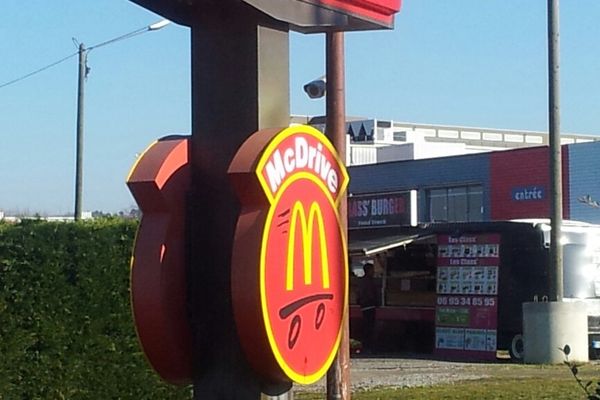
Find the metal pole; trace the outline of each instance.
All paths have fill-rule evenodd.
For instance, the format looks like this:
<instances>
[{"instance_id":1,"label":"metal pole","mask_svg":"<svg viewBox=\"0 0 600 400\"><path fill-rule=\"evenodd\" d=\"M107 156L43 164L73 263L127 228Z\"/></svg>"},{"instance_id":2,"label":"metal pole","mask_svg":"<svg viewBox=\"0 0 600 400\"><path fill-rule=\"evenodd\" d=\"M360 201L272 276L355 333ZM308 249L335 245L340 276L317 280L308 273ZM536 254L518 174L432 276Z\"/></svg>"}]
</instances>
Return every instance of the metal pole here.
<instances>
[{"instance_id":1,"label":"metal pole","mask_svg":"<svg viewBox=\"0 0 600 400\"><path fill-rule=\"evenodd\" d=\"M336 149L341 159L345 164L346 152L345 109L344 43L344 32L326 32L326 74L327 78L326 101L326 133ZM349 331L348 302L344 306L344 316L341 343L336 357L327 374L327 400L350 400L350 378ZM347 197L343 196L339 204L340 221L343 231L347 233Z\"/></svg>"},{"instance_id":2,"label":"metal pole","mask_svg":"<svg viewBox=\"0 0 600 400\"><path fill-rule=\"evenodd\" d=\"M85 81L87 73L87 50L84 44L80 43L78 52L79 56L78 88L77 101L76 155L75 193L75 200L74 219L77 221L81 219L82 209L82 192L83 170L83 153L84 101L84 97Z\"/></svg>"},{"instance_id":3,"label":"metal pole","mask_svg":"<svg viewBox=\"0 0 600 400\"><path fill-rule=\"evenodd\" d=\"M551 288L551 299L557 301L562 301L563 297L563 249L560 242L562 221L562 178L560 132L559 60L560 56L559 39L559 0L548 0L548 44L549 98L549 140L551 191L551 243L550 248Z\"/></svg>"},{"instance_id":4,"label":"metal pole","mask_svg":"<svg viewBox=\"0 0 600 400\"><path fill-rule=\"evenodd\" d=\"M227 172L231 161L242 144L255 131L270 127L286 127L289 123L289 36L286 25L268 19L243 2L233 2L226 12L212 6L205 12L200 12L191 29L192 91L192 132L191 145L192 187L188 204L188 269L187 276L191 323L194 339L195 374L194 379L194 399L209 400L261 400L261 392L272 394L282 393L282 387L267 387L251 368L243 353L236 330L231 301L231 262L233 241L240 207L239 201L230 184ZM279 399L292 397L291 392Z\"/></svg>"}]
</instances>

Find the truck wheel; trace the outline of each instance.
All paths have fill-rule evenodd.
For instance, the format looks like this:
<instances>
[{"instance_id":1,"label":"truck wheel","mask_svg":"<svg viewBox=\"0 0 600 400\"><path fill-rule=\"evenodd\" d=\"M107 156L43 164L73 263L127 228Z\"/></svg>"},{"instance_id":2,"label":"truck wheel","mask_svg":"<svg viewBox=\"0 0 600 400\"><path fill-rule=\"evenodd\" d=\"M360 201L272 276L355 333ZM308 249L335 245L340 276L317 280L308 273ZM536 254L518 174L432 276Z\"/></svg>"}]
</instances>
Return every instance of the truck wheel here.
<instances>
[{"instance_id":1,"label":"truck wheel","mask_svg":"<svg viewBox=\"0 0 600 400\"><path fill-rule=\"evenodd\" d=\"M511 344L509 349L509 353L512 360L519 361L523 360L524 344L523 337L520 333L514 335L511 341Z\"/></svg>"}]
</instances>

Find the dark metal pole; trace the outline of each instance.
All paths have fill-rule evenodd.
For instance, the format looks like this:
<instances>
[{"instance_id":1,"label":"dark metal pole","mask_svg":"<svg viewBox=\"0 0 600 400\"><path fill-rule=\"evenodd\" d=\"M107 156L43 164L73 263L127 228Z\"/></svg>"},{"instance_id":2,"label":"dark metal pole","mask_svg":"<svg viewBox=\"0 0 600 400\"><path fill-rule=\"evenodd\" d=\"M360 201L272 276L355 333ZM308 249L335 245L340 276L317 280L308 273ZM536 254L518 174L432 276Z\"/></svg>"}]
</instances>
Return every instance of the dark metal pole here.
<instances>
[{"instance_id":1,"label":"dark metal pole","mask_svg":"<svg viewBox=\"0 0 600 400\"><path fill-rule=\"evenodd\" d=\"M560 132L559 61L560 57L559 38L559 0L548 0L548 49L549 93L549 141L551 188L551 244L550 248L551 286L551 299L557 301L562 301L563 295L563 249L560 242L562 221L562 178Z\"/></svg>"},{"instance_id":2,"label":"dark metal pole","mask_svg":"<svg viewBox=\"0 0 600 400\"><path fill-rule=\"evenodd\" d=\"M194 399L211 400L259 400L262 392L276 395L282 388L263 385L245 358L238 338L232 310L230 276L232 247L239 210L239 202L229 182L228 167L237 150L252 133L259 129L289 126L289 38L287 25L268 19L251 7L240 1L227 12L200 12L191 30L192 92L192 135L191 142L192 190L188 206L188 278L191 323L194 336Z\"/></svg>"},{"instance_id":3,"label":"dark metal pole","mask_svg":"<svg viewBox=\"0 0 600 400\"><path fill-rule=\"evenodd\" d=\"M326 101L326 133L336 149L341 159L345 163L346 151L345 108L344 40L344 32L326 32L326 74L327 78ZM342 337L338 353L327 374L327 400L350 400L350 394L350 373L348 303L346 302L344 311L345 317L343 321ZM343 196L339 204L340 221L343 231L347 233L347 197Z\"/></svg>"},{"instance_id":4,"label":"dark metal pole","mask_svg":"<svg viewBox=\"0 0 600 400\"><path fill-rule=\"evenodd\" d=\"M81 219L82 211L82 193L83 171L83 145L84 109L84 97L85 81L87 73L87 50L84 44L80 43L78 52L79 56L78 84L77 105L77 117L76 140L76 162L75 185L75 199L74 218L76 221Z\"/></svg>"}]
</instances>

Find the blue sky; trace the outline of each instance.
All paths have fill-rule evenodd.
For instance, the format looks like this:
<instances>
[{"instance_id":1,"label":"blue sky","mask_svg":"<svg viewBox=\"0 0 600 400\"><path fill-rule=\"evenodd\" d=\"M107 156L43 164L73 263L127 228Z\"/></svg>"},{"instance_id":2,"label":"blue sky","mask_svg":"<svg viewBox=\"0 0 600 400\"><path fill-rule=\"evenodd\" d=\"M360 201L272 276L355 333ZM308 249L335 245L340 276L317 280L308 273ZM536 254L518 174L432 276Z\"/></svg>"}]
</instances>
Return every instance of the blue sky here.
<instances>
[{"instance_id":1,"label":"blue sky","mask_svg":"<svg viewBox=\"0 0 600 400\"><path fill-rule=\"evenodd\" d=\"M411 122L532 130L547 130L547 79L546 0L459 0L404 0L393 31L349 33L346 37L347 114ZM174 25L90 51L88 63L91 69L86 86L83 209L115 212L135 205L123 181L136 156L153 140L169 133L190 133L190 68L189 29ZM77 56L16 84L0 88L0 210L48 214L72 213L74 193ZM90 46L157 22L162 18L126 0L29 0L2 0L0 32L0 85L76 52L72 37ZM600 2L596 0L562 0L561 5L561 110L562 132L600 135ZM291 110L293 114L322 115L325 102L306 99L301 86L324 73L324 35L290 35L290 62Z\"/></svg>"}]
</instances>

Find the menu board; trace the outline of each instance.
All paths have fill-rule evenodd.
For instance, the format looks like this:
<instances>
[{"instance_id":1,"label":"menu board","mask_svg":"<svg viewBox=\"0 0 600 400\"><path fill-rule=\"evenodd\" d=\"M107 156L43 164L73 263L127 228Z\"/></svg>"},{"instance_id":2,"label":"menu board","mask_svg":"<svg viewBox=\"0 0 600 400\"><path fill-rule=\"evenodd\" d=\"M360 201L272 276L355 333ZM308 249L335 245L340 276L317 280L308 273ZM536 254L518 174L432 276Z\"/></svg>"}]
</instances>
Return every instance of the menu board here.
<instances>
[{"instance_id":1,"label":"menu board","mask_svg":"<svg viewBox=\"0 0 600 400\"><path fill-rule=\"evenodd\" d=\"M438 235L437 273L436 286L437 291L435 352L439 355L458 358L479 359L494 359L496 355L498 297L498 283L500 260L500 234L467 234L459 236Z\"/></svg>"}]
</instances>

